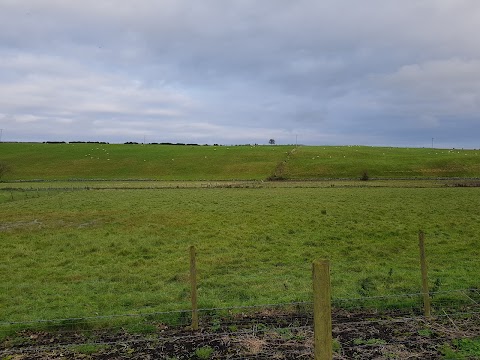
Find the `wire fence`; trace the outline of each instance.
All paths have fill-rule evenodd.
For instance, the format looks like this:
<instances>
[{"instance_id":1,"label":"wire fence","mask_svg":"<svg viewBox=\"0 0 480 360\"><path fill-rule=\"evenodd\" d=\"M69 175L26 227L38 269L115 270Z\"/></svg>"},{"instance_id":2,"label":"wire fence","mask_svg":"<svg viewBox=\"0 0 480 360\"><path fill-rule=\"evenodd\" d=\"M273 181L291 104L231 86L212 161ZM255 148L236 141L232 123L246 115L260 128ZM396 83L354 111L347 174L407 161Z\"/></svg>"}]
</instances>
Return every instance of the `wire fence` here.
<instances>
[{"instance_id":1,"label":"wire fence","mask_svg":"<svg viewBox=\"0 0 480 360\"><path fill-rule=\"evenodd\" d=\"M190 270L192 309L186 310L155 312L144 312L83 317L0 322L0 359L36 359L75 358L87 356L91 358L110 358L209 359L290 359L313 358L318 342L314 343L314 328L318 330L318 310L317 293L330 294L330 289L320 288L314 291L313 301L233 307L222 307L197 309L195 249L192 245L190 249ZM333 338L334 359L440 358L445 355L451 358L457 353L466 358L480 358L480 289L465 289L445 291L429 291L427 280L422 293L395 294L388 296L367 296L331 299L329 294L321 308L333 307L332 327L326 333L333 335L323 344L330 344ZM316 276L313 271L313 284L329 285L330 281ZM426 266L422 270L422 279L427 277L423 270ZM197 328L197 314L201 324ZM420 243L424 236L419 233ZM328 265L324 274L329 274Z\"/></svg>"},{"instance_id":2,"label":"wire fence","mask_svg":"<svg viewBox=\"0 0 480 360\"><path fill-rule=\"evenodd\" d=\"M199 309L200 328L197 332L189 329L191 321L191 310L58 319L46 319L18 322L0 322L0 359L65 359L86 356L91 358L178 359L313 359L313 302L295 302L293 303ZM480 289L462 289L431 293L432 305L432 318L425 317L422 312L422 294L418 293L392 296L333 299L332 332L334 344L334 359L376 359L399 358L435 359L453 353L474 359L479 357L480 337Z\"/></svg>"}]
</instances>

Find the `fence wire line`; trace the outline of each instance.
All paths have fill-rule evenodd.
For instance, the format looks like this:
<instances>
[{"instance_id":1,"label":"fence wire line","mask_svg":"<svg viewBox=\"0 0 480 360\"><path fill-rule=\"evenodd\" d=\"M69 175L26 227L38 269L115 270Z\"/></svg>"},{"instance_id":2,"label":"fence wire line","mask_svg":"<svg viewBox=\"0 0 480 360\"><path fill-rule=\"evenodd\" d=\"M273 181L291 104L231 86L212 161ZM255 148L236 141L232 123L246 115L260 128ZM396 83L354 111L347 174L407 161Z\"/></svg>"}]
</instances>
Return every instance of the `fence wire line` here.
<instances>
[{"instance_id":1,"label":"fence wire line","mask_svg":"<svg viewBox=\"0 0 480 360\"><path fill-rule=\"evenodd\" d=\"M311 326L311 321L307 322L308 325L299 326L287 325L282 325L275 321L268 322L263 321L259 323L252 319L248 319L243 322L228 322L222 326L241 326L241 329L237 331L249 331L246 329L250 328L255 329L252 331L263 331L264 329L258 327L260 324L265 326L270 325L273 326L267 329L271 330L277 328L283 328L294 329L302 327L307 327ZM55 329L54 334L75 334L83 332L90 332L94 329L86 328L88 329L74 328L72 329ZM124 329L125 331L125 326L119 325L119 326L97 329L99 336L107 331ZM185 324L170 326L166 327L166 329L173 330L182 328L182 325L188 327L191 323L185 323ZM216 326L215 324L209 326L205 326L204 329L208 330ZM288 319L285 320L298 320L294 318ZM203 332L199 332L199 334L206 334Z\"/></svg>"},{"instance_id":2,"label":"fence wire line","mask_svg":"<svg viewBox=\"0 0 480 360\"><path fill-rule=\"evenodd\" d=\"M406 322L422 320L424 322L434 321L435 318L440 318L461 317L475 315L480 315L480 311L458 311L460 312L441 313L431 316L431 320L422 315L410 316L399 316L393 318L391 314L386 314L390 318L384 318L355 321L343 321L340 319L332 319L332 325L338 326L345 325L362 325L375 324L398 323L406 323ZM228 322L228 325L244 325L246 324L255 328L259 324L266 325L270 324L279 325L279 320L291 320L296 321L301 320L292 315L292 317L287 316L281 317L276 316L271 322L262 321L258 324L258 319L254 319L246 318L245 321L232 321ZM75 328L73 329L60 329L55 331L55 333L64 334L81 332L82 329ZM123 324L118 326L105 328L102 330L123 329ZM302 328L301 327L288 325L283 328L294 329ZM303 320L311 322L314 318L311 316L303 318ZM77 322L72 325L85 324L89 324L89 322ZM190 325L189 321L177 326L185 325L185 326ZM93 329L83 329L83 331L90 331ZM174 324L170 329L174 329L176 327ZM302 327L311 327L311 324ZM377 314L370 314L373 315L381 315L381 313ZM211 318L217 319L216 315ZM215 326L214 324L207 327ZM275 326L278 328L282 326Z\"/></svg>"},{"instance_id":3,"label":"fence wire line","mask_svg":"<svg viewBox=\"0 0 480 360\"><path fill-rule=\"evenodd\" d=\"M192 313L191 309L187 310L182 310L165 311L146 313L126 314L106 315L102 315L86 317L67 318L47 319L43 319L20 321L12 321L0 322L0 325L23 325L37 323L50 323L74 321L76 322L84 320L101 320L113 318L130 317L143 317L163 315L168 315L186 313ZM314 303L310 301L311 302L302 302L282 303L272 304L254 305L244 306L228 307L206 308L201 308L196 311L200 312L219 311L264 308L305 305L311 305Z\"/></svg>"},{"instance_id":4,"label":"fence wire line","mask_svg":"<svg viewBox=\"0 0 480 360\"><path fill-rule=\"evenodd\" d=\"M423 296L423 292L418 292L416 293L412 293L392 295L377 296L363 297L341 298L333 298L331 302L340 301L363 301L373 299L371 300L391 299L411 297L417 297ZM479 293L477 289L456 289L452 290L446 290L442 291L430 292L431 295L442 295L456 293L463 293L467 291L475 292Z\"/></svg>"},{"instance_id":5,"label":"fence wire line","mask_svg":"<svg viewBox=\"0 0 480 360\"><path fill-rule=\"evenodd\" d=\"M0 326L15 325L24 325L40 323L77 322L77 324L81 321L104 320L118 318L159 316L163 315L184 314L192 313L192 309L183 309L181 310L162 311L147 313L123 314L104 315L68 318L44 319L39 319L20 321L4 321L0 322ZM274 308L292 306L309 305L313 305L313 301L302 301L298 302L270 304L265 304L241 306L220 307L206 308L201 308L196 311L200 312L221 311L263 308ZM366 302L370 300L377 300L416 297L424 296L422 292L405 294L378 296L364 297L340 298L332 298L332 303L339 302ZM479 289L455 289L457 290L441 291L430 293L432 295L443 295L457 293L463 295L476 304L479 304L469 296L465 292L473 292L480 295ZM445 301L449 301L447 298Z\"/></svg>"}]
</instances>

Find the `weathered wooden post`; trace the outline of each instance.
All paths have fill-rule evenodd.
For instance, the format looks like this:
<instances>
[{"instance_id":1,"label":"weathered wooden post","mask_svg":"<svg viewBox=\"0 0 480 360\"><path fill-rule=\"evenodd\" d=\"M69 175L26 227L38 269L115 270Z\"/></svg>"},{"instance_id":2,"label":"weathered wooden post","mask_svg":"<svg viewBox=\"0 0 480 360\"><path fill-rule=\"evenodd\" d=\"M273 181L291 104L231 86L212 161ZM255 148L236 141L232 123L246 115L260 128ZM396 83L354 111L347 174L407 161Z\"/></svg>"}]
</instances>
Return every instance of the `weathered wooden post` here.
<instances>
[{"instance_id":1,"label":"weathered wooden post","mask_svg":"<svg viewBox=\"0 0 480 360\"><path fill-rule=\"evenodd\" d=\"M329 260L318 260L313 262L313 292L314 299L313 303L314 317L314 360L331 360L333 356L332 331L331 304L330 270Z\"/></svg>"},{"instance_id":2,"label":"weathered wooden post","mask_svg":"<svg viewBox=\"0 0 480 360\"><path fill-rule=\"evenodd\" d=\"M428 284L428 272L426 260L425 249L424 236L425 238L424 232L420 230L419 233L419 240L420 258L422 278L422 290L424 306L424 313L425 317L431 317L431 311L429 291Z\"/></svg>"},{"instance_id":3,"label":"weathered wooden post","mask_svg":"<svg viewBox=\"0 0 480 360\"><path fill-rule=\"evenodd\" d=\"M196 251L194 246L190 246L190 271L191 293L192 317L192 321L191 326L192 330L198 330L199 324L198 314L197 293L197 282L196 259Z\"/></svg>"}]
</instances>

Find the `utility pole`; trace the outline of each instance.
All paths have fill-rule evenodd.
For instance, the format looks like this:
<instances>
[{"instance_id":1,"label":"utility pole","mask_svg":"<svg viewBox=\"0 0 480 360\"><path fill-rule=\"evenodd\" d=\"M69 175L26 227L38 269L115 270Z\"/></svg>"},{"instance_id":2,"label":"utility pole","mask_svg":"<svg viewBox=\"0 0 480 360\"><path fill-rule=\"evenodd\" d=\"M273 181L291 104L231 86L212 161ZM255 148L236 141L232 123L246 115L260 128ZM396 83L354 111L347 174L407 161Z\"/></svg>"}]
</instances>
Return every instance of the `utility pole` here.
<instances>
[{"instance_id":1,"label":"utility pole","mask_svg":"<svg viewBox=\"0 0 480 360\"><path fill-rule=\"evenodd\" d=\"M432 136L432 150L434 147L434 139Z\"/></svg>"},{"instance_id":2,"label":"utility pole","mask_svg":"<svg viewBox=\"0 0 480 360\"><path fill-rule=\"evenodd\" d=\"M0 129L0 142L1 142L3 131L3 129Z\"/></svg>"}]
</instances>

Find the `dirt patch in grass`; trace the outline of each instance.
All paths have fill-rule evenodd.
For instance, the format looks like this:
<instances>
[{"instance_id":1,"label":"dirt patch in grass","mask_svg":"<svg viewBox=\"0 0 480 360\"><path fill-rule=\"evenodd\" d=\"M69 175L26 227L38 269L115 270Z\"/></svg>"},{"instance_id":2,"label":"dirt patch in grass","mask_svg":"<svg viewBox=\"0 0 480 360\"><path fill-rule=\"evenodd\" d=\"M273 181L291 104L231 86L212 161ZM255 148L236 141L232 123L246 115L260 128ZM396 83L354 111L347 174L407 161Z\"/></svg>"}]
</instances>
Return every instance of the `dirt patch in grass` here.
<instances>
[{"instance_id":1,"label":"dirt patch in grass","mask_svg":"<svg viewBox=\"0 0 480 360\"><path fill-rule=\"evenodd\" d=\"M313 332L311 314L271 311L266 313L240 314L204 323L199 331L193 332L184 328L172 327L159 323L155 324L155 331L145 334L132 334L123 329L115 331L107 330L83 332L77 331L37 332L25 331L4 340L0 347L0 359L15 360L60 359L248 359L313 359ZM469 308L455 313L440 315L429 320L417 314L409 314L392 311L379 313L372 311L355 311L335 310L333 317L334 359L432 359L453 358L444 356L459 353L459 358L480 359L480 354L475 352L480 336L480 316L478 310ZM463 351L459 346L466 339L476 343Z\"/></svg>"},{"instance_id":2,"label":"dirt patch in grass","mask_svg":"<svg viewBox=\"0 0 480 360\"><path fill-rule=\"evenodd\" d=\"M0 232L2 231L6 231L19 228L41 228L43 224L39 220L35 219L31 221L21 221L4 223L0 223Z\"/></svg>"}]
</instances>

